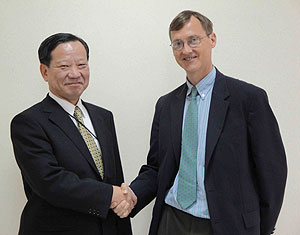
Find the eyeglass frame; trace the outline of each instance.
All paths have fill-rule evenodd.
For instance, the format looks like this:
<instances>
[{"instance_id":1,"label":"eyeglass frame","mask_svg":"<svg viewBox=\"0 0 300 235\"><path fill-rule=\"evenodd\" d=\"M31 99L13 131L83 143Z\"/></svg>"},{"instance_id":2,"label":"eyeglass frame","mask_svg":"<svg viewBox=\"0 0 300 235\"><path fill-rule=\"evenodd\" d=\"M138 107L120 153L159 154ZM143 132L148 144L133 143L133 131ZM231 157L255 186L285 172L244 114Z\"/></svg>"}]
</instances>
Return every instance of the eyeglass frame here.
<instances>
[{"instance_id":1,"label":"eyeglass frame","mask_svg":"<svg viewBox=\"0 0 300 235\"><path fill-rule=\"evenodd\" d=\"M203 39L210 36L210 34L208 34L202 37L199 37L195 35L188 37L191 39L186 40L187 45L192 48L194 48L198 47L201 43L202 39ZM179 51L184 48L184 46L185 42L179 39L177 39L172 42L171 43L169 46L171 46L173 50L178 51ZM174 43L175 42L182 42L182 46L180 48L176 49L175 49L173 45ZM199 41L200 42L195 45L190 45L191 43L191 41L193 38L197 38Z\"/></svg>"}]
</instances>

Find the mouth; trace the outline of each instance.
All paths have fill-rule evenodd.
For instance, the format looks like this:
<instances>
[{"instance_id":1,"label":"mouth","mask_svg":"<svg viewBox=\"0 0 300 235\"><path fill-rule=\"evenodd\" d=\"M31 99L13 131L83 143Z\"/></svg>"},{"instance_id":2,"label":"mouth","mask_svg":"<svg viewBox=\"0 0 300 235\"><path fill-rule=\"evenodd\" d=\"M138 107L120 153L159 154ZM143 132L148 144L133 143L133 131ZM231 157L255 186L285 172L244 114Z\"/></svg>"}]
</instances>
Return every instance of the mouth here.
<instances>
[{"instance_id":1,"label":"mouth","mask_svg":"<svg viewBox=\"0 0 300 235\"><path fill-rule=\"evenodd\" d=\"M81 85L84 83L80 81L76 82L68 82L64 84L66 85Z\"/></svg>"},{"instance_id":2,"label":"mouth","mask_svg":"<svg viewBox=\"0 0 300 235\"><path fill-rule=\"evenodd\" d=\"M183 58L183 60L188 61L190 61L198 57L196 56L192 56L194 57L187 57Z\"/></svg>"}]
</instances>

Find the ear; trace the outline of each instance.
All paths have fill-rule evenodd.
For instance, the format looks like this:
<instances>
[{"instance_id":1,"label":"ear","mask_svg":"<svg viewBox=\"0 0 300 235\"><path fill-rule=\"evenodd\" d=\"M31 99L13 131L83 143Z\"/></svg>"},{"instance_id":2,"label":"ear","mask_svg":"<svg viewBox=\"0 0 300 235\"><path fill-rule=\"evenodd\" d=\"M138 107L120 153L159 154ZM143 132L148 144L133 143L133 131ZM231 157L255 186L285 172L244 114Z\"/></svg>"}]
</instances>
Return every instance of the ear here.
<instances>
[{"instance_id":1,"label":"ear","mask_svg":"<svg viewBox=\"0 0 300 235\"><path fill-rule=\"evenodd\" d=\"M44 80L44 81L48 82L48 68L49 70L48 66L47 66L44 64L40 64L40 72Z\"/></svg>"},{"instance_id":2,"label":"ear","mask_svg":"<svg viewBox=\"0 0 300 235\"><path fill-rule=\"evenodd\" d=\"M170 40L170 44L172 43L172 39L177 35L174 36L174 33L175 35L177 31L171 31L169 36ZM175 56L176 52L177 51L173 50L172 46L170 46L172 50L173 55Z\"/></svg>"},{"instance_id":3,"label":"ear","mask_svg":"<svg viewBox=\"0 0 300 235\"><path fill-rule=\"evenodd\" d=\"M211 45L213 49L216 45L216 34L213 32L212 32L209 37L211 44Z\"/></svg>"},{"instance_id":4,"label":"ear","mask_svg":"<svg viewBox=\"0 0 300 235\"><path fill-rule=\"evenodd\" d=\"M176 52L178 52L172 49L173 56L176 56Z\"/></svg>"}]
</instances>

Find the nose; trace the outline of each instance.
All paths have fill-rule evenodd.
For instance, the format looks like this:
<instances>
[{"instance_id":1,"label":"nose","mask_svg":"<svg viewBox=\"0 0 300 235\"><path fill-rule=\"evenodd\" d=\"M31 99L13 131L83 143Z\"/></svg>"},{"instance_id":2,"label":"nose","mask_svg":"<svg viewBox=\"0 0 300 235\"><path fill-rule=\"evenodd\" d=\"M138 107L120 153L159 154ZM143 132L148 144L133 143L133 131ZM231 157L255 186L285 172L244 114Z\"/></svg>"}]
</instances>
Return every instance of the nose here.
<instances>
[{"instance_id":1,"label":"nose","mask_svg":"<svg viewBox=\"0 0 300 235\"><path fill-rule=\"evenodd\" d=\"M187 42L185 42L182 49L183 53L191 53L192 52L192 48L189 46Z\"/></svg>"},{"instance_id":2,"label":"nose","mask_svg":"<svg viewBox=\"0 0 300 235\"><path fill-rule=\"evenodd\" d=\"M70 78L77 78L81 76L81 75L78 68L76 67L78 66L74 66L70 67L70 69L69 74L68 74Z\"/></svg>"}]
</instances>

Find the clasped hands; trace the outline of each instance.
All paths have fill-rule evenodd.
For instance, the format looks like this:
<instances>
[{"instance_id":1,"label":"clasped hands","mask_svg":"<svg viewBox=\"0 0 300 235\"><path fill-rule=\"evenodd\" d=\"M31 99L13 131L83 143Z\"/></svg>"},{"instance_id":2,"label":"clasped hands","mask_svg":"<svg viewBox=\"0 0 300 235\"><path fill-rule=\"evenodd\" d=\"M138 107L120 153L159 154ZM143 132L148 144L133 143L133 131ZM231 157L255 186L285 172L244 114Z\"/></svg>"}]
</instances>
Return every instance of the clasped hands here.
<instances>
[{"instance_id":1,"label":"clasped hands","mask_svg":"<svg viewBox=\"0 0 300 235\"><path fill-rule=\"evenodd\" d=\"M128 185L124 183L122 183L121 187L115 186L113 186L113 194L110 207L120 218L124 218L128 216L136 204L137 202L137 198Z\"/></svg>"}]
</instances>

